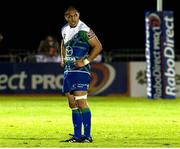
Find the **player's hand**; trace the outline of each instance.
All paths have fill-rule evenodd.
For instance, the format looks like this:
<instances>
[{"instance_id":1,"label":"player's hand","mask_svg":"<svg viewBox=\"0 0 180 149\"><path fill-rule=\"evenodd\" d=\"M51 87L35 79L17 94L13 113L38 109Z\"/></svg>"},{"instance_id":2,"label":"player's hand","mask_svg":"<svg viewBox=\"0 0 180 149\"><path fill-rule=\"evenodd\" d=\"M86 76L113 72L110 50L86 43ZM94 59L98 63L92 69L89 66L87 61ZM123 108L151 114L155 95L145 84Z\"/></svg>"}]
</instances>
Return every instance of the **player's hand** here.
<instances>
[{"instance_id":1,"label":"player's hand","mask_svg":"<svg viewBox=\"0 0 180 149\"><path fill-rule=\"evenodd\" d=\"M82 67L85 66L83 60L84 59L79 59L81 60L76 60L74 63L74 64L78 69L78 67Z\"/></svg>"},{"instance_id":2,"label":"player's hand","mask_svg":"<svg viewBox=\"0 0 180 149\"><path fill-rule=\"evenodd\" d=\"M61 62L60 65L62 67L64 67L64 63Z\"/></svg>"},{"instance_id":3,"label":"player's hand","mask_svg":"<svg viewBox=\"0 0 180 149\"><path fill-rule=\"evenodd\" d=\"M64 67L64 64L60 63L60 66L63 67Z\"/></svg>"}]
</instances>

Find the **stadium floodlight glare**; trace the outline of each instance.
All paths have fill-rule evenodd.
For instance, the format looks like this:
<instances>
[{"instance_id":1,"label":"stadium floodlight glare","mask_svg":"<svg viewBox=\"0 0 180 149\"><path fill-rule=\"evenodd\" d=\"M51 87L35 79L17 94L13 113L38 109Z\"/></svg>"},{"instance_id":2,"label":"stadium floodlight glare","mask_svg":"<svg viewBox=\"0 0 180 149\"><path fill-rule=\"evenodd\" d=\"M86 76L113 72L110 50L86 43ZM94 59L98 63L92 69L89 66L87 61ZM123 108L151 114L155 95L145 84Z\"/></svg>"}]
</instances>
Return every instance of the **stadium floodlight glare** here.
<instances>
[{"instance_id":1,"label":"stadium floodlight glare","mask_svg":"<svg viewBox=\"0 0 180 149\"><path fill-rule=\"evenodd\" d=\"M157 11L163 11L163 0L157 0Z\"/></svg>"}]
</instances>

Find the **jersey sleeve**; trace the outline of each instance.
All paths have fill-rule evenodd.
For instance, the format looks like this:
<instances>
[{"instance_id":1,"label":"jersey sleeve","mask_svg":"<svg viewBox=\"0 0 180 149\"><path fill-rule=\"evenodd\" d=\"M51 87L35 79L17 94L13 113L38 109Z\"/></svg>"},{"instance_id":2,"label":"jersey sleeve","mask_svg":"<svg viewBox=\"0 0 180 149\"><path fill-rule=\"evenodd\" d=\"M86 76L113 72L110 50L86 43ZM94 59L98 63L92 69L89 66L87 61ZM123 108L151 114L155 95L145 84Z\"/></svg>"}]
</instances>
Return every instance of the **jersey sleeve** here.
<instances>
[{"instance_id":1,"label":"jersey sleeve","mask_svg":"<svg viewBox=\"0 0 180 149\"><path fill-rule=\"evenodd\" d=\"M95 36L95 32L94 34L93 29L92 31L91 28L89 32L85 31L81 31L79 32L81 37L82 37L84 41L88 42L89 40Z\"/></svg>"}]
</instances>

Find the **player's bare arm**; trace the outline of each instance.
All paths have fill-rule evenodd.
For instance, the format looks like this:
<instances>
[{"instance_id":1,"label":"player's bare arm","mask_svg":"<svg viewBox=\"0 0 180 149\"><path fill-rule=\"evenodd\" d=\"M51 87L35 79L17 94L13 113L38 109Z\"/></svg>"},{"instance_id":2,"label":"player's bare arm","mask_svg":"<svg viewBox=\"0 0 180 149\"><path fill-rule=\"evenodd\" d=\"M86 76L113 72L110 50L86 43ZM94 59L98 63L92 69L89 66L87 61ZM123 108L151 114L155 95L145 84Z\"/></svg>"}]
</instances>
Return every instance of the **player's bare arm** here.
<instances>
[{"instance_id":1,"label":"player's bare arm","mask_svg":"<svg viewBox=\"0 0 180 149\"><path fill-rule=\"evenodd\" d=\"M60 55L61 59L60 66L63 67L64 67L64 62L65 54L64 43L62 39L61 44L61 51Z\"/></svg>"},{"instance_id":2,"label":"player's bare arm","mask_svg":"<svg viewBox=\"0 0 180 149\"><path fill-rule=\"evenodd\" d=\"M89 55L88 59L90 62L94 60L102 50L102 46L100 42L97 37L98 36L95 36L88 41L90 46L92 47L91 53Z\"/></svg>"}]
</instances>

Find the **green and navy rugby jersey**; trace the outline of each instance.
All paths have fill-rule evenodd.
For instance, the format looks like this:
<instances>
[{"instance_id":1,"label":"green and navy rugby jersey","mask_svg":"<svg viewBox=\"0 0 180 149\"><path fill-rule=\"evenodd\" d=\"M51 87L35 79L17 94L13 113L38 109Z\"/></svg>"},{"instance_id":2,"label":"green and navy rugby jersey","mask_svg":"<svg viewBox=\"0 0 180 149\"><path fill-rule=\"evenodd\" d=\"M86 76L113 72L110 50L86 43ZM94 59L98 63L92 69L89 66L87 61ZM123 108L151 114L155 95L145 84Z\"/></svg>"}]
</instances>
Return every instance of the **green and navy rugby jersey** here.
<instances>
[{"instance_id":1,"label":"green and navy rugby jersey","mask_svg":"<svg viewBox=\"0 0 180 149\"><path fill-rule=\"evenodd\" d=\"M80 20L79 21L76 27L72 28L68 25L68 24L63 27L61 31L64 44L65 52L65 60L64 58L65 63L65 67L64 71L66 72L71 71L83 71L90 72L90 66L89 64L85 66L80 68L76 68L74 65L74 61L80 59L85 58L88 56L90 45L89 47L88 40L95 36L94 32L84 23Z\"/></svg>"}]
</instances>

